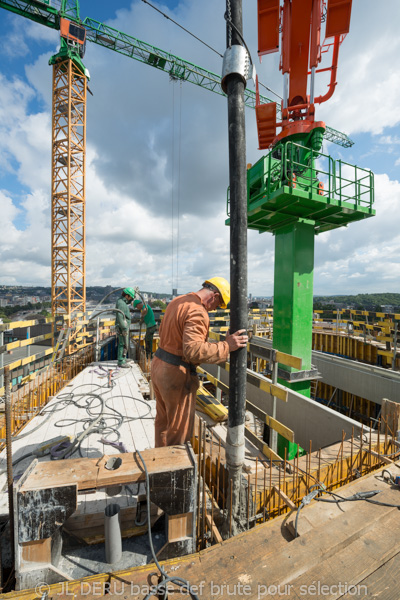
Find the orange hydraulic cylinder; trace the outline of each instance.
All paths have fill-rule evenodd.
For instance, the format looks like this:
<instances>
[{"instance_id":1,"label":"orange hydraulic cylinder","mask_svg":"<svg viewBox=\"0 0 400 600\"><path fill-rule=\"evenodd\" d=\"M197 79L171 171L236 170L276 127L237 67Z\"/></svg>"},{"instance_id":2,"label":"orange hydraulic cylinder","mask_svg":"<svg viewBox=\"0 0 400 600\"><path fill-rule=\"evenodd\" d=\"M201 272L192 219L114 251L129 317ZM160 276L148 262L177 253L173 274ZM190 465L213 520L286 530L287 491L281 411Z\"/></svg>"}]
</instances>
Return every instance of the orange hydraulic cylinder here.
<instances>
[{"instance_id":1,"label":"orange hydraulic cylinder","mask_svg":"<svg viewBox=\"0 0 400 600\"><path fill-rule=\"evenodd\" d=\"M309 64L310 68L316 67L321 60L320 34L321 32L321 0L313 0L311 27L310 57L310 62Z\"/></svg>"},{"instance_id":2,"label":"orange hydraulic cylinder","mask_svg":"<svg viewBox=\"0 0 400 600\"><path fill-rule=\"evenodd\" d=\"M307 98L307 80L309 56L310 32L310 22L313 0L292 0L291 7L291 21L293 25L290 32L290 76L289 99L289 106L305 103Z\"/></svg>"},{"instance_id":3,"label":"orange hydraulic cylinder","mask_svg":"<svg viewBox=\"0 0 400 600\"><path fill-rule=\"evenodd\" d=\"M290 0L284 0L282 22L282 39L281 62L280 68L284 74L290 72L290 53L291 21L291 4Z\"/></svg>"}]
</instances>

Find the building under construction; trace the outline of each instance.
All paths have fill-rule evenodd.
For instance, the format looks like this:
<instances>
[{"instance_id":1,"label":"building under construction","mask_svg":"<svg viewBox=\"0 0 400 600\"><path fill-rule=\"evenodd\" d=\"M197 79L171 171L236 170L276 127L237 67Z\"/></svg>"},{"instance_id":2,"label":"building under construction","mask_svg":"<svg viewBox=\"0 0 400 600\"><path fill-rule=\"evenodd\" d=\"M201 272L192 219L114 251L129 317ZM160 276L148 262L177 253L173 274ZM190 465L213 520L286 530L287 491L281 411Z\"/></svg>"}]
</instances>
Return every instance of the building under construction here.
<instances>
[{"instance_id":1,"label":"building under construction","mask_svg":"<svg viewBox=\"0 0 400 600\"><path fill-rule=\"evenodd\" d=\"M258 0L259 55L280 51L284 93L280 106L259 94L246 89L253 65L243 37L241 0L229 0L225 16L227 47L220 77L94 20L79 18L79 3L4 0L0 7L60 31L61 49L49 62L53 66L52 203L52 317L0 325L1 450L0 457L1 597L22 599L113 598L139 599L180 594L194 598L302 598L398 597L396 576L399 502L400 354L397 350L399 314L349 310L313 313L314 235L374 216L374 179L371 171L333 159L322 151L323 138L348 147L350 139L315 119L316 106L330 98L335 90L339 48L350 28L351 0ZM230 169L227 220L231 233L231 307L210 312L209 341L222 341L229 331L247 330L248 346L231 353L229 362L197 365L200 383L196 399L196 418L191 438L185 445L154 447L155 398L141 326L130 327L129 368L117 367L115 310L99 305L92 311L86 311L85 246L85 163L87 70L82 61L88 40L228 97ZM249 309L247 301L247 228L275 235L274 309ZM245 165L244 105L255 107L260 147L267 154L254 165ZM328 93L318 97L314 92L315 78L322 70L331 72ZM330 67L320 67L322 53L331 57ZM154 335L153 352L159 347L159 336ZM145 305L140 289L134 288L138 299ZM11 331L13 342L4 338Z\"/></svg>"}]
</instances>

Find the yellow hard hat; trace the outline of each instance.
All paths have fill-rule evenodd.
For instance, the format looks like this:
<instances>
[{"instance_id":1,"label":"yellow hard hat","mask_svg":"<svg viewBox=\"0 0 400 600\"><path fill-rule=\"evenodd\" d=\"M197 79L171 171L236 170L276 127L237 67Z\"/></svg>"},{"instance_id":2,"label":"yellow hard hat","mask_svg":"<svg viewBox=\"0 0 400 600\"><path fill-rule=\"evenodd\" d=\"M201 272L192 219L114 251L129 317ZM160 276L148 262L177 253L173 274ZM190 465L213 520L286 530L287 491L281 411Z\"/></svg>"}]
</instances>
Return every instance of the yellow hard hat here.
<instances>
[{"instance_id":1,"label":"yellow hard hat","mask_svg":"<svg viewBox=\"0 0 400 600\"><path fill-rule=\"evenodd\" d=\"M227 306L230 301L230 285L226 279L221 277L214 277L207 280L203 283L203 287L205 284L209 284L215 287L221 295L222 301L220 305L221 308L227 308Z\"/></svg>"}]
</instances>

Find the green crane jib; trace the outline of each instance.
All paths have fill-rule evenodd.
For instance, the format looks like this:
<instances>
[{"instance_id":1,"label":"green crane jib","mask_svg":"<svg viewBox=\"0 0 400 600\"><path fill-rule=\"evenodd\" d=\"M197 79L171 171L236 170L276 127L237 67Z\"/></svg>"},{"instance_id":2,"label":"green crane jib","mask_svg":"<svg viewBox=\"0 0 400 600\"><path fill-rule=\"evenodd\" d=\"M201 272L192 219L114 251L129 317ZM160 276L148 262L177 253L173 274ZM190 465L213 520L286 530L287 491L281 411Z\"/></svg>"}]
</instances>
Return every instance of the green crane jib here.
<instances>
[{"instance_id":1,"label":"green crane jib","mask_svg":"<svg viewBox=\"0 0 400 600\"><path fill-rule=\"evenodd\" d=\"M97 44L166 72L173 78L192 83L222 96L226 96L221 88L221 76L200 67L115 29L90 17L80 20L78 0L0 0L0 7L30 19L53 29L60 30L62 19L67 19L76 24L84 27L86 31L86 39ZM353 142L347 135L327 126L324 138L343 147L351 147ZM61 39L61 51L51 61L66 54L78 65L82 57ZM256 105L256 92L246 89L245 94L245 105L254 109ZM270 98L260 95L259 99L262 104L271 102ZM81 62L81 69L88 75L87 71ZM277 112L277 118L282 118L278 107Z\"/></svg>"}]
</instances>

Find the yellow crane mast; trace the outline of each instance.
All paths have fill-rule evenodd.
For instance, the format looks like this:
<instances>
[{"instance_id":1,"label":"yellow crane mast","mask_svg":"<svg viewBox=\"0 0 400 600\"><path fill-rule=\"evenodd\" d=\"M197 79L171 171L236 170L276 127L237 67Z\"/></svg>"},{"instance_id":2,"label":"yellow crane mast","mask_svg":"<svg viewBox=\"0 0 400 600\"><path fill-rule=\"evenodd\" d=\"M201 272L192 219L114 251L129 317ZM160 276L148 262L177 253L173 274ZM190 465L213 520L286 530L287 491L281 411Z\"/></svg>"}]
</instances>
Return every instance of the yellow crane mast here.
<instances>
[{"instance_id":1,"label":"yellow crane mast","mask_svg":"<svg viewBox=\"0 0 400 600\"><path fill-rule=\"evenodd\" d=\"M53 64L52 144L52 312L54 316L71 316L86 309L85 261L85 176L86 134L86 110L87 78L71 59L68 58Z\"/></svg>"}]
</instances>

